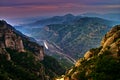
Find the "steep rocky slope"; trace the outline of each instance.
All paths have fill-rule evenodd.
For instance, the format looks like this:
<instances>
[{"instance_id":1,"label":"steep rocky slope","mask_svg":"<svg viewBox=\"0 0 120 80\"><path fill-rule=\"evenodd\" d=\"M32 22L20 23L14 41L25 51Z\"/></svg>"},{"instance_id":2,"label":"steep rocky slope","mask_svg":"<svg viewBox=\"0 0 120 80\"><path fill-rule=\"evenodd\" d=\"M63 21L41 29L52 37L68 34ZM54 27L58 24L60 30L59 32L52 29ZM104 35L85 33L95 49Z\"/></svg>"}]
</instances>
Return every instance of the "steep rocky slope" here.
<instances>
[{"instance_id":1,"label":"steep rocky slope","mask_svg":"<svg viewBox=\"0 0 120 80\"><path fill-rule=\"evenodd\" d=\"M0 46L2 50L3 48L4 52L6 48L8 48L12 50L15 50L19 52L26 52L28 51L24 48L28 48L31 52L33 49L33 51L35 55L38 60L43 60L44 56L44 54L43 47L38 45L35 43L30 41L29 38L29 37L23 35L17 32L12 26L8 24L4 21L0 21L0 43L1 41ZM1 55L3 53L5 53L1 51Z\"/></svg>"},{"instance_id":2,"label":"steep rocky slope","mask_svg":"<svg viewBox=\"0 0 120 80\"><path fill-rule=\"evenodd\" d=\"M119 80L120 78L120 71L119 73L120 69L120 25L116 25L118 26L113 27L105 36L102 40L101 42L101 46L98 48L91 49L87 52L85 53L84 57L79 59L76 63L71 69L67 71L64 77L60 79L56 79L59 80Z\"/></svg>"},{"instance_id":3,"label":"steep rocky slope","mask_svg":"<svg viewBox=\"0 0 120 80\"><path fill-rule=\"evenodd\" d=\"M41 46L36 43L32 41L32 39L24 35L18 31L13 28L12 26L5 22L6 21L1 20L0 23L0 79L3 80L51 80L56 76L61 75L65 70L65 69L61 67L61 66L55 59L44 54L44 51L43 46ZM59 66L59 69L55 69L58 68Z\"/></svg>"}]
</instances>

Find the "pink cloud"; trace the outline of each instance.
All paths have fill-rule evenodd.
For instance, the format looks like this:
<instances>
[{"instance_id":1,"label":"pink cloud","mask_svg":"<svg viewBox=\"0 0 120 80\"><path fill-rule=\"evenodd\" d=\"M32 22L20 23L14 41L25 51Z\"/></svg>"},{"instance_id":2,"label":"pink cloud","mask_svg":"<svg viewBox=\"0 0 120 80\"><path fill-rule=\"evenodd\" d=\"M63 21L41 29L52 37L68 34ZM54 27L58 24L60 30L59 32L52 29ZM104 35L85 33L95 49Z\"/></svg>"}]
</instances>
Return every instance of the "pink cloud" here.
<instances>
[{"instance_id":1,"label":"pink cloud","mask_svg":"<svg viewBox=\"0 0 120 80\"><path fill-rule=\"evenodd\" d=\"M53 6L53 4L37 5L27 5L11 6L6 6L0 7L0 16L3 17L10 17L8 18L17 17L24 17L24 16L26 17L29 16L27 17L32 16L41 16L58 14L73 13L77 14L85 12L100 12L98 13L109 12L116 11L116 13L119 8L120 10L120 6L118 5L89 5L81 3L71 3L73 2L70 0L71 2L67 3L62 3L58 5L59 4L54 4ZM38 0L34 0L37 1L46 2L46 0L44 1ZM57 2L59 1L51 0L49 1ZM17 0L13 0L11 1L15 1ZM29 1L32 2L32 0ZM62 2L64 0L60 1ZM28 2L26 1L25 1L26 3ZM89 0L84 0L87 1ZM21 3L23 2L22 0ZM77 1L79 0L75 0ZM91 0L93 1L95 0Z\"/></svg>"}]
</instances>

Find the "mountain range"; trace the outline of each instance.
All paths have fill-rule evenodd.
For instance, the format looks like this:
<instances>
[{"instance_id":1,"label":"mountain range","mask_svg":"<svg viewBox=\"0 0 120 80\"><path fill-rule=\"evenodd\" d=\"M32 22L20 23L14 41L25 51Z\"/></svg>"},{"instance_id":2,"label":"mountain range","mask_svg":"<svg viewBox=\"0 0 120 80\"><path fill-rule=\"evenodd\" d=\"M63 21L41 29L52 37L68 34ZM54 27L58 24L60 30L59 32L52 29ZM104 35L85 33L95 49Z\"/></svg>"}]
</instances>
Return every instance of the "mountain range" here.
<instances>
[{"instance_id":1,"label":"mountain range","mask_svg":"<svg viewBox=\"0 0 120 80\"><path fill-rule=\"evenodd\" d=\"M63 16L55 16L48 18L35 21L30 23L22 24L20 25L22 26L35 28L38 27L36 28L40 27L38 28L43 27L46 25L53 24L69 23L73 21L81 18L81 16L75 16L71 14L67 14Z\"/></svg>"},{"instance_id":2,"label":"mountain range","mask_svg":"<svg viewBox=\"0 0 120 80\"><path fill-rule=\"evenodd\" d=\"M77 58L82 56L82 54L90 48L94 47L99 46L99 42L102 37L107 30L109 30L114 23L115 22L105 20L100 18L93 18L89 17L86 17L82 18L74 22L67 24L53 24L45 26L42 30L33 31L35 30L33 29L32 31L37 33L31 34L37 39L41 39L46 40L50 42L54 43L60 47L62 50L63 48L64 53L65 53L71 56L75 59L77 59Z\"/></svg>"},{"instance_id":3,"label":"mountain range","mask_svg":"<svg viewBox=\"0 0 120 80\"><path fill-rule=\"evenodd\" d=\"M12 23L16 25L25 25L23 26L27 25L26 26L30 24L34 24L37 26L39 25L39 24L37 25L34 23L41 22L43 22L43 23L40 24L42 24L47 22L45 22L42 21L44 20L45 21L47 20L48 21L47 19L50 19L56 17L63 17L67 15L71 15L75 17L75 16L78 17L97 17L109 20L119 21L120 19L120 15L119 17L120 13L108 13L104 14L94 13L79 13L78 15L74 15L70 13L68 14L67 14L60 16L52 16L54 17L46 16L35 16L27 17L15 18L11 18L11 20L9 20L11 23L12 25Z\"/></svg>"},{"instance_id":4,"label":"mountain range","mask_svg":"<svg viewBox=\"0 0 120 80\"><path fill-rule=\"evenodd\" d=\"M30 36L31 35L35 37L33 38L29 37L23 34L17 30L5 21L4 20L0 20L0 79L3 80L119 80L120 78L119 73L120 75L120 25L117 25L113 27L111 26L119 23L112 21L106 20L101 18L93 17L82 17L79 19L77 19L73 21L63 23L51 24L45 26L41 28L27 28L29 33L31 32ZM71 65L70 63L74 63L75 61L75 65L65 72L66 65L72 66ZM101 40L101 45L99 42L100 38ZM44 47L41 44L44 44ZM43 48L45 47L47 48L45 49ZM103 34L104 36L102 39ZM56 59L52 58L55 57ZM96 46L97 48L94 47ZM75 60L78 59L77 61ZM62 77L57 77L60 76Z\"/></svg>"},{"instance_id":5,"label":"mountain range","mask_svg":"<svg viewBox=\"0 0 120 80\"><path fill-rule=\"evenodd\" d=\"M68 63L72 62L73 64L79 57L83 57L84 53L91 48L96 47L97 47L100 45L100 41L106 32L114 25L119 23L120 22L112 21L96 17L89 17L75 16L71 14L66 14L68 15L60 16L56 16L49 18L41 20L36 21L36 22L19 26L16 26L15 28L30 36L34 37L37 41L40 44L45 45L42 43L45 43L47 45L48 49L46 49L46 54L47 54L54 57L60 61L64 64L64 62Z\"/></svg>"}]
</instances>

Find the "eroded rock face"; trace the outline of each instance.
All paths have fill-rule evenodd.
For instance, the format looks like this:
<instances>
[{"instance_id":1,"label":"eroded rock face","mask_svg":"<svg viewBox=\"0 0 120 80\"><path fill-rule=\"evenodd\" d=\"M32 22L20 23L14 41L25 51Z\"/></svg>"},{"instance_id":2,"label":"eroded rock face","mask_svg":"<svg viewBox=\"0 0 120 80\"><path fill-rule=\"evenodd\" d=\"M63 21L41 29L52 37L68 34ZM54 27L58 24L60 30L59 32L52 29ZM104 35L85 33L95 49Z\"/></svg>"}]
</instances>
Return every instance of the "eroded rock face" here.
<instances>
[{"instance_id":1,"label":"eroded rock face","mask_svg":"<svg viewBox=\"0 0 120 80\"><path fill-rule=\"evenodd\" d=\"M25 52L24 46L23 45L22 38L18 35L15 33L14 32L11 28L9 28L6 22L2 21L0 23L1 23L0 30L1 46L5 48L9 48L15 50L17 50L19 52Z\"/></svg>"},{"instance_id":2,"label":"eroded rock face","mask_svg":"<svg viewBox=\"0 0 120 80\"><path fill-rule=\"evenodd\" d=\"M119 34L117 32L119 32L120 28L120 25L118 25L116 26L109 31L104 37L101 42L102 47L105 43L107 39L108 41L108 38L112 37L114 35L115 35L115 34L116 32L117 34L116 33L116 36L113 37L117 38L118 38L120 34Z\"/></svg>"},{"instance_id":3,"label":"eroded rock face","mask_svg":"<svg viewBox=\"0 0 120 80\"><path fill-rule=\"evenodd\" d=\"M120 25L116 25L118 26L113 27L104 37L101 42L101 45L102 47L99 52L98 55L102 54L106 51L110 52L112 55L112 56L117 57L119 54L120 56ZM84 58L87 60L91 58L95 52L96 51L91 51L93 52L89 51L85 53ZM113 53L118 53L116 54Z\"/></svg>"},{"instance_id":4,"label":"eroded rock face","mask_svg":"<svg viewBox=\"0 0 120 80\"><path fill-rule=\"evenodd\" d=\"M7 54L6 48L11 48L9 49L15 50L19 52L26 52L26 49L34 53L36 58L36 60L43 60L44 58L44 51L42 46L40 46L34 42L31 42L26 35L26 38L24 35L24 37L21 35L17 33L21 33L20 32L16 32L15 29L4 21L0 21L0 46L1 50L0 50L2 54L5 53L6 54L8 58L6 59L10 60L10 55Z\"/></svg>"},{"instance_id":5,"label":"eroded rock face","mask_svg":"<svg viewBox=\"0 0 120 80\"><path fill-rule=\"evenodd\" d=\"M9 33L5 33L5 39L4 37L5 41L5 44L6 48L10 48L18 51L19 52L25 52L24 45L23 47L23 42L20 36L18 36L12 32L7 32Z\"/></svg>"},{"instance_id":6,"label":"eroded rock face","mask_svg":"<svg viewBox=\"0 0 120 80\"><path fill-rule=\"evenodd\" d=\"M119 53L120 54L119 50L120 52L120 25L118 25L116 26L109 31L102 40L101 42L101 46L103 46L103 47L99 53L99 54L103 54L103 52L107 50L108 51L112 53L114 57L116 55L116 57ZM113 54L113 53L117 53L117 54Z\"/></svg>"}]
</instances>

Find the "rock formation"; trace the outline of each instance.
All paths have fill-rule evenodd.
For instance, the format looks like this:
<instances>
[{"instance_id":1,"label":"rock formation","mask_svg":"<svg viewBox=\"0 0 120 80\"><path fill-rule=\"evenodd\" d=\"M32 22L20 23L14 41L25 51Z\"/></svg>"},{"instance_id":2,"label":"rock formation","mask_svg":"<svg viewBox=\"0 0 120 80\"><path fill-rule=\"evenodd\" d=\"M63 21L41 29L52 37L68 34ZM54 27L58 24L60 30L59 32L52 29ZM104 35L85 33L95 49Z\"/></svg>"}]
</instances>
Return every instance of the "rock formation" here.
<instances>
[{"instance_id":1,"label":"rock formation","mask_svg":"<svg viewBox=\"0 0 120 80\"><path fill-rule=\"evenodd\" d=\"M120 75L119 69L120 71L120 25L116 25L118 26L113 27L105 36L102 40L101 43L101 47L97 48L90 49L90 50L85 53L84 57L80 59L76 62L75 66L73 66L70 70L66 72L65 76L60 79L57 80L62 80L90 80L119 80L120 78L119 73Z\"/></svg>"},{"instance_id":2,"label":"rock formation","mask_svg":"<svg viewBox=\"0 0 120 80\"><path fill-rule=\"evenodd\" d=\"M101 43L102 48L103 47L99 53L100 54L101 54L105 51L107 50L113 54L115 56L114 52L115 53L117 53L116 56L116 58L119 54L120 56L120 26L118 25L116 26L109 31L102 40Z\"/></svg>"},{"instance_id":3,"label":"rock formation","mask_svg":"<svg viewBox=\"0 0 120 80\"><path fill-rule=\"evenodd\" d=\"M28 37L23 35L19 34L21 32L16 31L12 26L8 24L4 21L0 21L0 41L1 53L7 53L6 48L11 48L9 49L15 50L19 52L25 52L26 51L25 47L26 47L35 54L36 59L39 60L43 60L44 58L44 52L43 47L39 45L34 42L31 42ZM7 54L8 57L9 55L8 59L10 59L10 55Z\"/></svg>"},{"instance_id":4,"label":"rock formation","mask_svg":"<svg viewBox=\"0 0 120 80\"><path fill-rule=\"evenodd\" d=\"M65 71L65 69L61 66L57 60L51 57L44 54L44 51L43 46L40 45L36 43L34 39L31 38L24 35L15 29L10 25L5 22L6 21L2 21L4 20L0 21L0 79L3 80L53 80L54 77L63 74ZM58 68L60 69L55 69Z\"/></svg>"}]
</instances>

